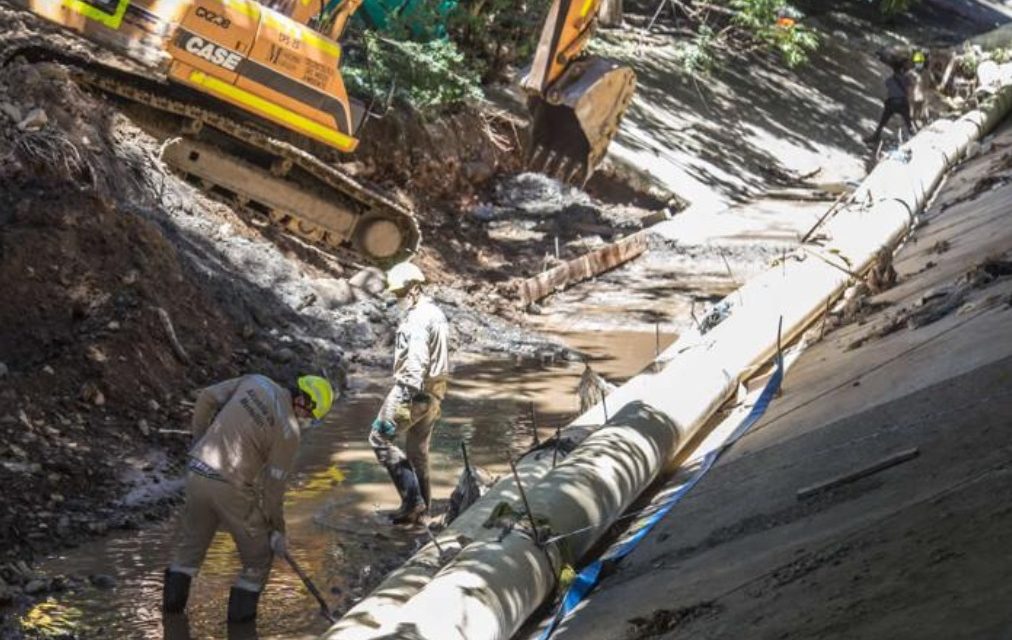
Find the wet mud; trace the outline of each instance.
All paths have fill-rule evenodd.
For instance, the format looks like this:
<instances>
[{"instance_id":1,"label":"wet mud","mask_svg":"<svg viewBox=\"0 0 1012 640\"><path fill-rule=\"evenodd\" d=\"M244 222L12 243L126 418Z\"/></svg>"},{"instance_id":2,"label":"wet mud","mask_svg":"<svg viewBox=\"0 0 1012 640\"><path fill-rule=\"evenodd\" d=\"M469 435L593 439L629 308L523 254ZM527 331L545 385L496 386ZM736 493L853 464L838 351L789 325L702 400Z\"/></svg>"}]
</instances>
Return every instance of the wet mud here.
<instances>
[{"instance_id":1,"label":"wet mud","mask_svg":"<svg viewBox=\"0 0 1012 640\"><path fill-rule=\"evenodd\" d=\"M48 558L37 567L42 575L63 576L68 588L54 593L19 615L19 626L30 638L63 633L75 638L203 638L248 637L293 639L314 637L328 627L314 600L289 568L277 561L262 601L257 628L228 629L224 621L229 587L239 569L238 559L228 535L217 535L192 592L187 620L175 619L164 629L160 611L161 573L172 551L175 517L138 530L120 532ZM385 381L380 377L352 378L350 393L323 427L307 433L297 460L297 471L285 502L290 549L338 613L349 608L427 539L423 529L390 527L383 512L396 507L396 493L366 442L367 429L382 399ZM540 439L546 439L579 412L577 385L585 364L561 359L470 358L455 367L454 380L432 443L434 512L441 512L462 468L461 442L467 443L472 463L500 476L508 469L508 457L526 450L533 441L532 406ZM558 338L575 351L583 353L595 371L614 383L634 375L652 358L657 338L652 332L562 334ZM665 348L675 336L662 334L660 347ZM97 587L88 576L104 576Z\"/></svg>"}]
</instances>

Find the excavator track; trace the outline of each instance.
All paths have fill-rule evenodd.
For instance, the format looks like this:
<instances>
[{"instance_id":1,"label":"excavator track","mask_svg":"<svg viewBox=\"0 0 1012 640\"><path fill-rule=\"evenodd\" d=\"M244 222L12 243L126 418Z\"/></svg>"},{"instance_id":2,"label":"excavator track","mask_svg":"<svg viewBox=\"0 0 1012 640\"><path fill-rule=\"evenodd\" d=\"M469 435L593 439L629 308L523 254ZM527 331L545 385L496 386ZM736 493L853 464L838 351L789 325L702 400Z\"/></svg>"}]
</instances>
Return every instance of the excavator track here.
<instances>
[{"instance_id":1,"label":"excavator track","mask_svg":"<svg viewBox=\"0 0 1012 640\"><path fill-rule=\"evenodd\" d=\"M187 88L138 74L82 61L62 59L79 83L126 100L185 120L178 139L165 146L182 143L177 153L163 159L177 170L195 177L206 188L215 187L233 194L233 202L247 206L254 205L276 224L322 247L343 262L358 263L365 262L386 267L416 253L421 235L416 220L408 209L303 149L268 132L237 121L225 113L202 105L202 96L184 100L175 96ZM235 153L199 140L205 126L271 160L268 167L248 162ZM179 159L198 157L204 162L204 170L195 169ZM263 196L272 193L290 195L283 202ZM312 207L312 216L308 209L298 210L299 204Z\"/></svg>"}]
</instances>

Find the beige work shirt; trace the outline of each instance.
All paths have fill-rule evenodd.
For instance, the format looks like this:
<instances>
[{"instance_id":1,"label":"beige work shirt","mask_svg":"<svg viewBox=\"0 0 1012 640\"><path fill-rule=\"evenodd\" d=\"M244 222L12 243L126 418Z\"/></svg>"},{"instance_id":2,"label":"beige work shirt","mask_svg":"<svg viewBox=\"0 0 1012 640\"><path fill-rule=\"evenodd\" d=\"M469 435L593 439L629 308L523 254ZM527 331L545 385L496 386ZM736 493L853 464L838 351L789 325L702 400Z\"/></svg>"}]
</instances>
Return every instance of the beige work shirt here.
<instances>
[{"instance_id":1,"label":"beige work shirt","mask_svg":"<svg viewBox=\"0 0 1012 640\"><path fill-rule=\"evenodd\" d=\"M437 382L444 382L448 377L449 371L448 348L448 323L444 314L429 297L422 295L408 312L397 331L395 346L393 373L395 381L415 391L425 391L431 393L445 393L445 385L436 385Z\"/></svg>"},{"instance_id":2,"label":"beige work shirt","mask_svg":"<svg viewBox=\"0 0 1012 640\"><path fill-rule=\"evenodd\" d=\"M272 529L284 532L283 510L282 506L286 480L293 466L300 439L299 425L293 411L291 394L266 376L253 374L229 380L204 389L198 394L193 417L193 430L195 442L188 455L215 471L226 481L243 488L255 487L258 482L262 483L262 504Z\"/></svg>"}]
</instances>

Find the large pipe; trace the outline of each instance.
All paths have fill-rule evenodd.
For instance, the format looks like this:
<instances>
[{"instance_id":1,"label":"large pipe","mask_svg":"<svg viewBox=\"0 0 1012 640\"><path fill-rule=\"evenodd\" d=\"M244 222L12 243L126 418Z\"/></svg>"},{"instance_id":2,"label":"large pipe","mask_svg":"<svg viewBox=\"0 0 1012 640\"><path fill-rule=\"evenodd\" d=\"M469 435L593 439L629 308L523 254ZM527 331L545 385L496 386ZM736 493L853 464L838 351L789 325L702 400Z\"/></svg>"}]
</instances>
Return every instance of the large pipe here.
<instances>
[{"instance_id":1,"label":"large pipe","mask_svg":"<svg viewBox=\"0 0 1012 640\"><path fill-rule=\"evenodd\" d=\"M376 638L427 638L443 640L466 640L479 637L507 637L530 613L532 603L554 589L561 568L583 556L611 523L613 515L623 512L646 485L650 485L673 454L678 444L678 428L665 416L643 403L629 403L526 494L532 515L542 539L558 533L577 532L563 540L544 545L536 543L526 516L517 517L515 526L524 528L503 535L497 526L495 539L468 545L455 560L402 608L397 619L377 632Z\"/></svg>"},{"instance_id":2,"label":"large pipe","mask_svg":"<svg viewBox=\"0 0 1012 640\"><path fill-rule=\"evenodd\" d=\"M464 512L449 526L435 535L436 542L425 545L400 567L390 573L372 593L347 612L327 633L327 639L354 640L368 640L384 624L391 621L405 603L422 589L443 566L466 546L478 540L492 539L498 535L498 531L483 526L498 504L505 503L519 509L521 501L516 482L511 475L499 480L483 497ZM572 449L585 440L596 427L574 426L561 431L560 442L546 441L542 447L526 454L517 461L517 471L521 486L528 492L554 467L557 460L563 460ZM559 446L561 451L557 452L554 446Z\"/></svg>"},{"instance_id":3,"label":"large pipe","mask_svg":"<svg viewBox=\"0 0 1012 640\"><path fill-rule=\"evenodd\" d=\"M732 314L704 336L681 339L661 355L662 370L638 375L606 399L614 417L605 421L605 406L594 407L573 424L590 426L608 424L586 440L572 455L528 490L532 513L555 534L579 532L566 540L566 551L558 544L536 544L529 534L515 530L500 537L497 529L487 529L401 606L389 608L377 626L336 625L326 635L327 640L414 638L429 640L507 640L554 590L561 560L578 561L630 502L646 488L660 470L735 391L739 382L775 352L778 326L782 326L785 343L806 328L855 276L866 272L882 248L896 245L947 169L965 152L969 143L994 127L1012 106L1012 92L1006 85L986 106L955 121L936 122L905 146L909 159L887 159L880 163L860 188L852 204L842 208L823 228L831 240L827 247L807 247L807 259L781 264L758 276L729 297L733 304ZM495 503L482 499L480 513L489 514Z\"/></svg>"}]
</instances>

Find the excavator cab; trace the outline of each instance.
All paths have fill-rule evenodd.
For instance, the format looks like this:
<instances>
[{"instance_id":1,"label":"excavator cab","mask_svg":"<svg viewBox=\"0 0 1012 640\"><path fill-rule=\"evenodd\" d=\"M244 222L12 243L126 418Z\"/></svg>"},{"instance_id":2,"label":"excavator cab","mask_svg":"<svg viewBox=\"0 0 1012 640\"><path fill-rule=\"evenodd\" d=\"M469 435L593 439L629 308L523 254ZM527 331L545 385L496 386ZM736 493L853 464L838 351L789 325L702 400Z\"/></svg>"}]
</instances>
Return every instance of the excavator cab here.
<instances>
[{"instance_id":1,"label":"excavator cab","mask_svg":"<svg viewBox=\"0 0 1012 640\"><path fill-rule=\"evenodd\" d=\"M532 119L526 161L527 168L555 177L561 181L583 186L602 160L634 93L636 75L630 67L584 52L593 34L602 0L553 0L541 34L533 62L521 85L528 95L528 106Z\"/></svg>"}]
</instances>

